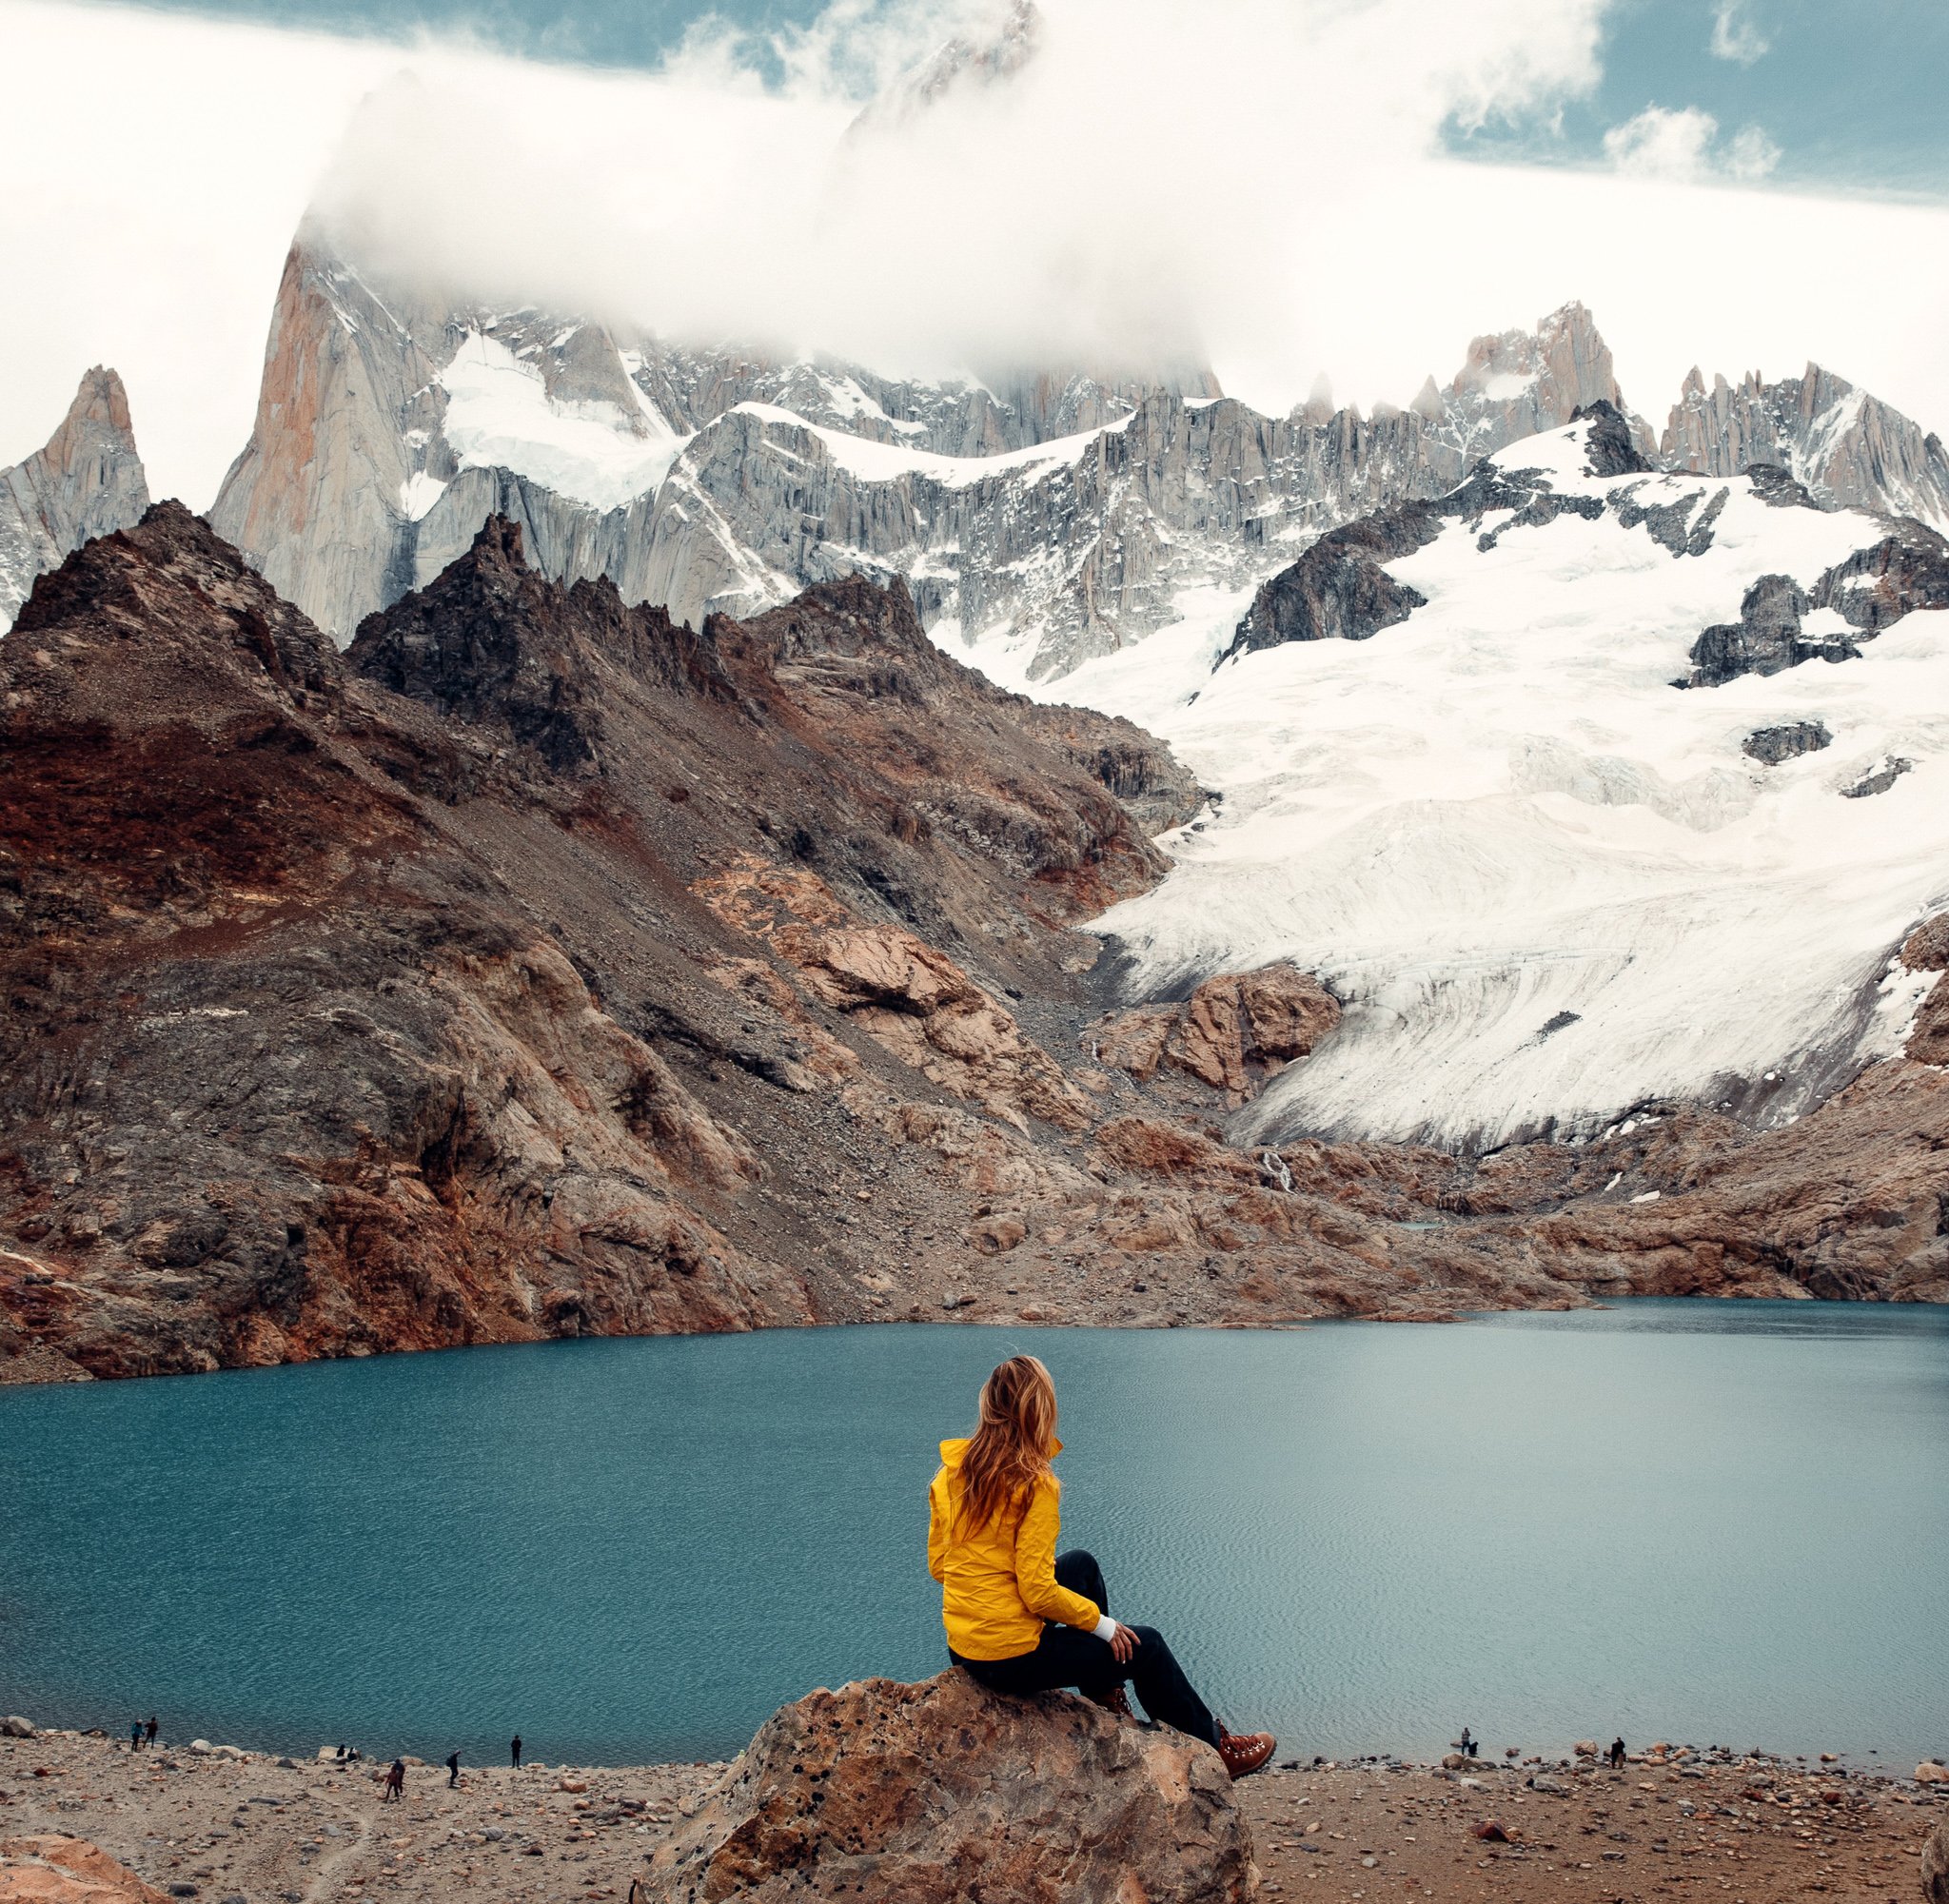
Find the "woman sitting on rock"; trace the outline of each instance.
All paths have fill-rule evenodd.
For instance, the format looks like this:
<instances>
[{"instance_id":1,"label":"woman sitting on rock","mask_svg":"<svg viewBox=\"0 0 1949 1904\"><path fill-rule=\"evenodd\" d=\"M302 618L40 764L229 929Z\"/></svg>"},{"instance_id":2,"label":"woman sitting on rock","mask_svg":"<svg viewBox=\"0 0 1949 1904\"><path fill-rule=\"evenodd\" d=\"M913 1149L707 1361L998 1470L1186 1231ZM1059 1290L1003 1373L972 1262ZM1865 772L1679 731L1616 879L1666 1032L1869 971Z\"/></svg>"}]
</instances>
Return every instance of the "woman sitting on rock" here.
<instances>
[{"instance_id":1,"label":"woman sitting on rock","mask_svg":"<svg viewBox=\"0 0 1949 1904\"><path fill-rule=\"evenodd\" d=\"M1053 1379L1038 1358L1015 1355L996 1367L980 1391L978 1425L971 1438L941 1443L942 1464L931 1484L930 1572L944 1587L943 1616L952 1659L990 1691L1016 1696L1072 1687L1110 1710L1130 1714L1123 1682L1132 1681L1146 1715L1214 1746L1234 1779L1264 1766L1276 1749L1272 1735L1230 1735L1215 1720L1155 1628L1125 1625L1108 1616L1103 1574L1092 1555L1077 1549L1056 1558L1060 1485L1050 1465L1062 1444L1055 1438L1057 1405Z\"/></svg>"}]
</instances>

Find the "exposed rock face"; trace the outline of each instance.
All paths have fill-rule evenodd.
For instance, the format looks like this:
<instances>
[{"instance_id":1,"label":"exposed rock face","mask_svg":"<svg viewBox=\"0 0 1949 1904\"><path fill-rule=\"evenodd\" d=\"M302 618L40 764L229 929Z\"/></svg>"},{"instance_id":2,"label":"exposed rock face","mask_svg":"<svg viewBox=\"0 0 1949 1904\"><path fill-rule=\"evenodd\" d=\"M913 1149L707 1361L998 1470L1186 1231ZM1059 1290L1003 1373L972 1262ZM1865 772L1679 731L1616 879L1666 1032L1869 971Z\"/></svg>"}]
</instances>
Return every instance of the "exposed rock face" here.
<instances>
[{"instance_id":1,"label":"exposed rock face","mask_svg":"<svg viewBox=\"0 0 1949 1904\"><path fill-rule=\"evenodd\" d=\"M1463 366L1446 392L1444 426L1466 466L1525 437L1560 426L1601 402L1621 416L1624 402L1614 376L1611 355L1586 307L1574 301L1540 321L1534 334L1515 330L1474 338ZM1625 439L1648 444L1648 428L1634 419Z\"/></svg>"},{"instance_id":2,"label":"exposed rock face","mask_svg":"<svg viewBox=\"0 0 1949 1904\"><path fill-rule=\"evenodd\" d=\"M1823 723L1819 721L1797 721L1755 730L1742 743L1744 754L1767 766L1778 765L1788 759L1824 749L1831 744L1832 736Z\"/></svg>"},{"instance_id":3,"label":"exposed rock face","mask_svg":"<svg viewBox=\"0 0 1949 1904\"><path fill-rule=\"evenodd\" d=\"M1815 658L1837 661L1858 656L1859 650L1843 638L1813 642L1801 640L1801 624L1810 605L1807 596L1790 577L1771 574L1761 578L1744 592L1739 622L1706 627L1694 645L1690 658L1695 665L1693 685L1717 686L1747 673L1769 675Z\"/></svg>"},{"instance_id":4,"label":"exposed rock face","mask_svg":"<svg viewBox=\"0 0 1949 1904\"><path fill-rule=\"evenodd\" d=\"M1265 1075L1309 1052L1339 1023L1339 1006L1314 976L1278 963L1245 974L1221 974L1203 982L1182 1005L1146 1007L1112 1016L1093 1029L1085 1039L1097 1060L1146 1081L1166 1064L1242 1103Z\"/></svg>"},{"instance_id":5,"label":"exposed rock face","mask_svg":"<svg viewBox=\"0 0 1949 1904\"><path fill-rule=\"evenodd\" d=\"M52 1834L36 1834L0 1839L0 1904L166 1904L164 1894L147 1884L131 1871L86 1839Z\"/></svg>"},{"instance_id":6,"label":"exposed rock face","mask_svg":"<svg viewBox=\"0 0 1949 1904\"><path fill-rule=\"evenodd\" d=\"M1769 675L1815 658L1835 662L1860 658L1859 644L1913 611L1949 607L1949 540L1915 522L1885 520L1888 535L1842 559L1804 591L1787 576L1763 576L1745 592L1738 622L1706 627L1692 649L1692 686L1718 686L1747 673ZM1832 609L1855 633L1828 633L1808 639L1802 622L1816 609Z\"/></svg>"},{"instance_id":7,"label":"exposed rock face","mask_svg":"<svg viewBox=\"0 0 1949 1904\"><path fill-rule=\"evenodd\" d=\"M915 1686L878 1679L813 1694L773 1716L692 1819L657 1855L652 1878L671 1904L782 1904L786 1899L856 1897L863 1891L887 1904L1232 1904L1259 1894L1250 1832L1216 1753L1171 1731L1141 1729L1067 1693L1016 1701L989 1694L956 1668Z\"/></svg>"},{"instance_id":8,"label":"exposed rock face","mask_svg":"<svg viewBox=\"0 0 1949 1904\"><path fill-rule=\"evenodd\" d=\"M126 391L116 372L97 365L85 375L65 420L47 445L20 463L0 471L0 633L12 621L36 579L88 540L135 523L149 505L146 476L134 441Z\"/></svg>"},{"instance_id":9,"label":"exposed rock face","mask_svg":"<svg viewBox=\"0 0 1949 1904\"><path fill-rule=\"evenodd\" d=\"M1465 481L1438 498L1415 498L1321 534L1297 560L1262 583L1218 663L1289 641L1367 638L1408 618L1427 599L1384 567L1428 545L1452 522L1480 525L1490 513L1509 512L1479 536L1478 548L1487 552L1506 537L1544 526L1566 514L1641 528L1675 559L1697 558L1709 549L1730 491L1705 484L1670 496L1670 479L1653 481L1622 414L1607 401L1595 401L1581 409L1584 476L1615 482L1603 496L1562 492L1546 470L1517 467L1515 458L1480 461ZM1836 662L1859 657L1859 644L1911 612L1949 606L1949 540L1917 521L1863 517L1883 532L1803 587L1787 575L1762 575L1744 591L1738 620L1704 627L1691 649L1692 674L1682 685L1715 687L1747 674L1773 674L1816 658ZM1753 481L1762 501L1782 508L1826 509L1802 487L1762 465ZM1808 634L1804 625L1815 610L1832 610L1848 630Z\"/></svg>"},{"instance_id":10,"label":"exposed rock face","mask_svg":"<svg viewBox=\"0 0 1949 1904\"><path fill-rule=\"evenodd\" d=\"M1716 375L1709 392L1696 367L1688 376L1661 440L1662 456L1673 467L1723 477L1737 475L1759 463L1784 468L1819 501L1918 518L1939 528L1949 528L1949 457L1939 439L1868 394L1810 362L1800 378L1767 384L1755 372L1732 386Z\"/></svg>"},{"instance_id":11,"label":"exposed rock face","mask_svg":"<svg viewBox=\"0 0 1949 1904\"><path fill-rule=\"evenodd\" d=\"M1007 697L935 650L903 596L841 586L750 628L716 621L699 637L593 582L563 592L521 564L518 534L498 522L437 586L363 632L350 662L195 520L167 504L42 579L1 661L0 867L10 1011L0 1132L10 1250L0 1257L0 1307L11 1345L101 1375L594 1330L715 1329L815 1319L840 1271L805 1266L797 1208L769 1211L772 1142L821 1154L840 1092L886 1071L1029 1121L1084 1122L1083 1098L997 1000L1004 984L1062 991L1063 922L1154 879L1163 862L1092 766L1107 759L1188 815L1196 790L1128 724ZM778 955L714 907L725 867L760 849L823 896L816 928ZM106 1155L88 1131L123 1133Z\"/></svg>"},{"instance_id":12,"label":"exposed rock face","mask_svg":"<svg viewBox=\"0 0 1949 1904\"><path fill-rule=\"evenodd\" d=\"M1035 677L1047 679L1171 621L1185 586L1249 584L1279 565L1281 548L1405 498L1447 492L1480 456L1591 405L1621 403L1606 349L1583 306L1567 305L1526 333L1477 339L1456 379L1406 411L1306 406L1273 419L1223 397L1209 369L1192 364L1122 370L989 368L978 383L901 382L827 360L782 363L738 347L698 348L531 309L510 313L367 278L308 226L291 251L277 301L255 433L224 484L211 519L288 598L341 640L369 613L435 578L493 513L519 523L530 559L555 579L610 579L627 602L650 601L694 626L714 611L749 616L813 585L860 573L883 584L904 576L926 623L945 620L966 638L1034 630ZM992 52L961 49L943 86L1012 69L1034 44L1034 9L1023 8ZM590 465L564 464L546 416L585 428L592 416L608 420L614 439ZM486 427L479 410L483 367L494 384ZM1627 449L1643 426L1619 416Z\"/></svg>"}]
</instances>

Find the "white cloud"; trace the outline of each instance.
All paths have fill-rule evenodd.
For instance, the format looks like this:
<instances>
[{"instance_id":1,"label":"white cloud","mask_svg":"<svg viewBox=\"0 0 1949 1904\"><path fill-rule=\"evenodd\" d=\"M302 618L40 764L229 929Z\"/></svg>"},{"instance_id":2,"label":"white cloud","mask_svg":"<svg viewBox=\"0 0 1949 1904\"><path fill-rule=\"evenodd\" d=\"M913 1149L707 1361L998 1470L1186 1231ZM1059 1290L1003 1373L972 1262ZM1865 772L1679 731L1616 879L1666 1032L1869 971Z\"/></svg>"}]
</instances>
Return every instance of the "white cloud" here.
<instances>
[{"instance_id":1,"label":"white cloud","mask_svg":"<svg viewBox=\"0 0 1949 1904\"><path fill-rule=\"evenodd\" d=\"M1741 181L1757 181L1769 175L1776 169L1782 155L1781 147L1762 128L1749 126L1741 130L1727 145L1723 164L1729 175Z\"/></svg>"},{"instance_id":2,"label":"white cloud","mask_svg":"<svg viewBox=\"0 0 1949 1904\"><path fill-rule=\"evenodd\" d=\"M1604 133L1604 151L1615 168L1627 174L1655 179L1699 182L1720 175L1745 183L1754 183L1773 172L1781 157L1780 147L1760 127L1746 127L1722 147L1718 120L1697 107L1674 109L1653 106Z\"/></svg>"},{"instance_id":3,"label":"white cloud","mask_svg":"<svg viewBox=\"0 0 1949 1904\"><path fill-rule=\"evenodd\" d=\"M1770 43L1750 13L1747 0L1717 0L1709 44L1711 53L1718 58L1742 65L1753 65L1769 50Z\"/></svg>"},{"instance_id":4,"label":"white cloud","mask_svg":"<svg viewBox=\"0 0 1949 1904\"><path fill-rule=\"evenodd\" d=\"M1695 108L1673 109L1653 106L1604 133L1604 150L1618 170L1645 177L1687 181L1704 178L1710 169L1710 151L1718 133L1718 122L1712 115Z\"/></svg>"},{"instance_id":5,"label":"white cloud","mask_svg":"<svg viewBox=\"0 0 1949 1904\"><path fill-rule=\"evenodd\" d=\"M1446 378L1473 332L1525 324L1572 296L1590 303L1614 346L1627 394L1658 415L1691 362L1790 370L1812 352L1932 422L1949 422L1949 368L1940 352L1949 214L1736 190L1770 162L1762 135L1723 140L1705 115L1638 127L1610 173L1462 164L1442 151L1446 125L1537 122L1595 85L1603 0L1047 0L1043 50L1011 82L963 92L901 125L847 138L860 91L994 0L838 9L778 45L783 84L758 85L746 41L699 34L661 76L537 66L443 43L404 49L51 0L0 0L1 97L13 160L0 222L11 294L0 301L0 462L46 440L89 362L122 369L156 488L205 506L249 427L266 321L285 244L319 190L365 246L485 294L551 303L685 332L824 346L898 372L1068 358L1108 364L1200 347L1247 401L1283 409L1326 371L1344 397L1408 401L1428 369ZM1712 234L1767 256L1874 255L1880 294L1870 309L1837 274L1809 274L1789 304L1757 274L1646 270L1646 255L1677 257L1681 233ZM88 73L90 137L72 137L72 75Z\"/></svg>"}]
</instances>

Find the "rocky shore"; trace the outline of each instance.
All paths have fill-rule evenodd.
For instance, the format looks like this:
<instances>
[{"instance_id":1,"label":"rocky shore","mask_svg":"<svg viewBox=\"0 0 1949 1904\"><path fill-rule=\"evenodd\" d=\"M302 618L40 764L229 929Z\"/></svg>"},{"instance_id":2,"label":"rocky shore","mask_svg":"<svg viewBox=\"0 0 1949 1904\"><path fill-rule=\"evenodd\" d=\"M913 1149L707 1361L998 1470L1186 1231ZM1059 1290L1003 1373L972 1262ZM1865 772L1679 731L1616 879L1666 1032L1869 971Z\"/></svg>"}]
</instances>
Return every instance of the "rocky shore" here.
<instances>
[{"instance_id":1,"label":"rocky shore","mask_svg":"<svg viewBox=\"0 0 1949 1904\"><path fill-rule=\"evenodd\" d=\"M1369 1903L1378 1898L1628 1900L1726 1897L1736 1904L1853 1899L1912 1904L1930 1835L1949 1828L1949 1785L1808 1757L1661 1746L1613 1771L1590 1755L1504 1753L1453 1768L1389 1757L1329 1763L1304 1755L1213 1796L1214 1805L1235 1798L1250 1865L1225 1876L1230 1828L1202 1827L1211 1843L1212 1894ZM0 1897L79 1904L87 1894L9 1884L27 1860L22 1841L55 1834L91 1842L161 1894L226 1904L312 1904L366 1899L623 1900L639 1876L660 1899L752 1805L748 1762L610 1768L468 1768L454 1791L443 1768L410 1764L404 1802L383 1805L375 1757L349 1765L172 1743L131 1755L126 1742L67 1731L0 1738ZM1158 1736L1135 1732L1119 1747L1120 1721L1066 1698L1053 1720L1025 1706L1003 1708L1017 1734L1062 1724L1087 1737L1094 1757L1039 1743L1036 1760L1051 1790L1082 1766L1099 1788L1078 1790L1073 1811L1104 1806ZM874 1698L882 1681L786 1708L797 1767L823 1792L844 1751L807 1752L829 1703ZM989 1809L994 1832L1027 1818L1049 1791L1018 1775ZM880 1817L900 1812L924 1765L914 1758L876 1802ZM715 1896L758 1895L763 1857L736 1884L720 1878ZM850 1832L870 1809L855 1792L847 1817ZM788 1826L771 1793L773 1825Z\"/></svg>"}]
</instances>

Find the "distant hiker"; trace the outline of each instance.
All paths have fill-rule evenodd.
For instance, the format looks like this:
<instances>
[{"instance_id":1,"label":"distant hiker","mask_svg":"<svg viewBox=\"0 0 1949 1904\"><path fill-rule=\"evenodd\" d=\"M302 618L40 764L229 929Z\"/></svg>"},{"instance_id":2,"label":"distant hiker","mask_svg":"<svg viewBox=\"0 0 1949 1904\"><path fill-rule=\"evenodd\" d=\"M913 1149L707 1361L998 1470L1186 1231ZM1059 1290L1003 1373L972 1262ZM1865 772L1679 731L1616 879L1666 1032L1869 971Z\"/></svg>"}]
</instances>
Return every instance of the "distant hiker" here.
<instances>
[{"instance_id":1,"label":"distant hiker","mask_svg":"<svg viewBox=\"0 0 1949 1904\"><path fill-rule=\"evenodd\" d=\"M403 1758L396 1757L385 1776L383 1803L402 1800L405 1776L405 1766Z\"/></svg>"},{"instance_id":2,"label":"distant hiker","mask_svg":"<svg viewBox=\"0 0 1949 1904\"><path fill-rule=\"evenodd\" d=\"M1459 1748L1465 1757L1473 1757L1475 1752L1475 1743L1466 1725L1462 1730L1459 1744Z\"/></svg>"},{"instance_id":3,"label":"distant hiker","mask_svg":"<svg viewBox=\"0 0 1949 1904\"><path fill-rule=\"evenodd\" d=\"M156 1716L152 1715L147 1720L145 1729L146 1737L146 1742L148 1746L153 1747L157 1737L159 1723Z\"/></svg>"},{"instance_id":4,"label":"distant hiker","mask_svg":"<svg viewBox=\"0 0 1949 1904\"><path fill-rule=\"evenodd\" d=\"M131 1724L130 1733L130 1752L140 1751L144 1742L144 1730L142 1721L138 1720Z\"/></svg>"},{"instance_id":5,"label":"distant hiker","mask_svg":"<svg viewBox=\"0 0 1949 1904\"><path fill-rule=\"evenodd\" d=\"M458 1787L460 1780L460 1755L457 1750L449 1755L445 1762L449 1772L449 1790Z\"/></svg>"},{"instance_id":6,"label":"distant hiker","mask_svg":"<svg viewBox=\"0 0 1949 1904\"><path fill-rule=\"evenodd\" d=\"M522 1741L518 1733L511 1741L511 1761L513 1769L520 1769L522 1750Z\"/></svg>"},{"instance_id":7,"label":"distant hiker","mask_svg":"<svg viewBox=\"0 0 1949 1904\"><path fill-rule=\"evenodd\" d=\"M1625 1764L1626 1753L1625 1743L1621 1737L1617 1737L1609 1748L1608 1758L1611 1769L1620 1769Z\"/></svg>"},{"instance_id":8,"label":"distant hiker","mask_svg":"<svg viewBox=\"0 0 1949 1904\"><path fill-rule=\"evenodd\" d=\"M1271 1734L1233 1735L1224 1729L1192 1686L1162 1636L1152 1626L1131 1627L1109 1617L1102 1573L1093 1556L1079 1550L1056 1557L1060 1489L1050 1463L1059 1450L1055 1388L1047 1367L1033 1356L1014 1356L994 1368L980 1391L975 1433L940 1443L941 1464L930 1486L929 1572L943 1587L943 1619L952 1660L992 1692L1018 1697L1073 1686L1113 1713L1130 1713L1123 1683L1131 1678L1147 1716L1211 1744L1235 1779L1264 1766L1276 1749Z\"/></svg>"}]
</instances>

